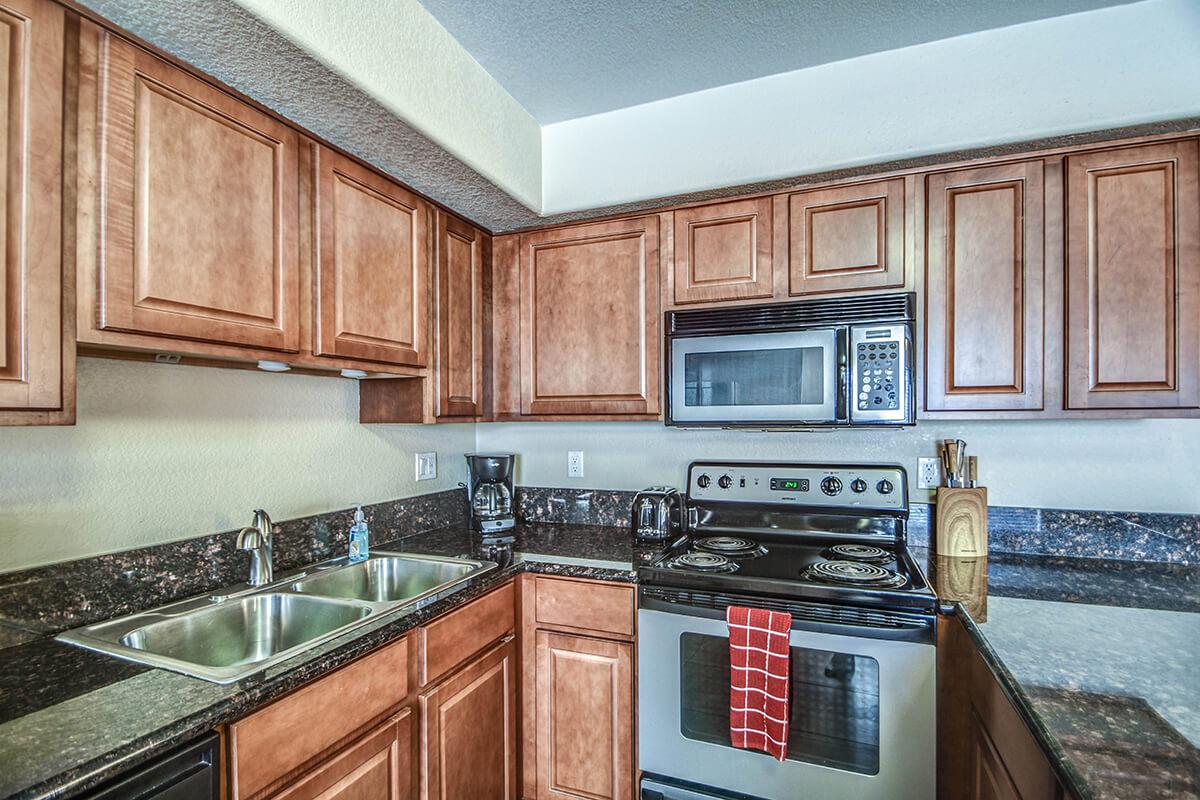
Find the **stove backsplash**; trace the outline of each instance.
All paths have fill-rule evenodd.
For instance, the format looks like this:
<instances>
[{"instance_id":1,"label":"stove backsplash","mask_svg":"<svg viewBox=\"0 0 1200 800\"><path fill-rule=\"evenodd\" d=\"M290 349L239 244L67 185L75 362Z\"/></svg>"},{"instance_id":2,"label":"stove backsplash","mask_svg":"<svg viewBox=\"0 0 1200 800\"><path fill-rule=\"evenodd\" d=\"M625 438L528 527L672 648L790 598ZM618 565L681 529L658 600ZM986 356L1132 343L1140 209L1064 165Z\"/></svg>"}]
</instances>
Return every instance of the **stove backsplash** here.
<instances>
[{"instance_id":1,"label":"stove backsplash","mask_svg":"<svg viewBox=\"0 0 1200 800\"><path fill-rule=\"evenodd\" d=\"M989 511L989 548L994 551L1075 557L1159 562L1200 565L1200 515L1048 509L1021 507L990 506ZM518 521L628 526L634 491L581 488L516 487ZM914 503L910 510L909 541L913 546L930 546L935 510L934 504Z\"/></svg>"}]
</instances>

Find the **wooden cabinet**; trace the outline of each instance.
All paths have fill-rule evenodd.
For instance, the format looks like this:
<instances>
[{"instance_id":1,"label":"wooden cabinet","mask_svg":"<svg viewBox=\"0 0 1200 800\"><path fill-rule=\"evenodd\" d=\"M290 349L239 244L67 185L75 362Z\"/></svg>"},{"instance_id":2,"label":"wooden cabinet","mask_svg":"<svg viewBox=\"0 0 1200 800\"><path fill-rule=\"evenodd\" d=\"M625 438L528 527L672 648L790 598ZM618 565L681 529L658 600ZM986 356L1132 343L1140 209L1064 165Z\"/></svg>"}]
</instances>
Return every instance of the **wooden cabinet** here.
<instances>
[{"instance_id":1,"label":"wooden cabinet","mask_svg":"<svg viewBox=\"0 0 1200 800\"><path fill-rule=\"evenodd\" d=\"M772 297L774 290L772 226L772 200L768 197L683 209L674 212L674 235L673 302L677 304L751 299Z\"/></svg>"},{"instance_id":2,"label":"wooden cabinet","mask_svg":"<svg viewBox=\"0 0 1200 800\"><path fill-rule=\"evenodd\" d=\"M273 796L273 800L409 800L416 797L417 782L413 753L414 737L413 728L414 716L411 709L406 709L379 728L365 735L328 761Z\"/></svg>"},{"instance_id":3,"label":"wooden cabinet","mask_svg":"<svg viewBox=\"0 0 1200 800\"><path fill-rule=\"evenodd\" d=\"M655 415L660 409L659 262L659 217L645 216L615 221L544 230L520 236L519 263L519 327L520 413L524 415ZM498 304L496 314L505 313Z\"/></svg>"},{"instance_id":4,"label":"wooden cabinet","mask_svg":"<svg viewBox=\"0 0 1200 800\"><path fill-rule=\"evenodd\" d=\"M526 575L521 580L523 687L523 794L528 798L630 798L635 796L636 772L634 741L634 594L631 586L595 581Z\"/></svg>"},{"instance_id":5,"label":"wooden cabinet","mask_svg":"<svg viewBox=\"0 0 1200 800\"><path fill-rule=\"evenodd\" d=\"M516 652L514 641L509 638L420 697L421 721L420 746L422 799L427 800L458 800L463 797L482 800L511 800L517 797Z\"/></svg>"},{"instance_id":6,"label":"wooden cabinet","mask_svg":"<svg viewBox=\"0 0 1200 800\"><path fill-rule=\"evenodd\" d=\"M314 281L315 354L337 356L403 365L422 366L426 363L428 291L428 212L426 202L383 176L327 148L320 148L317 158L316 226L317 258Z\"/></svg>"},{"instance_id":7,"label":"wooden cabinet","mask_svg":"<svg viewBox=\"0 0 1200 800\"><path fill-rule=\"evenodd\" d=\"M436 244L437 290L436 406L435 415L439 418L478 417L484 414L484 364L487 357L484 346L485 295L484 291L485 265L490 264L489 239L481 231L442 211L438 211Z\"/></svg>"},{"instance_id":8,"label":"wooden cabinet","mask_svg":"<svg viewBox=\"0 0 1200 800\"><path fill-rule=\"evenodd\" d=\"M511 582L418 629L418 678L420 685L424 687L441 679L457 666L498 640L512 634L515 629L515 586Z\"/></svg>"},{"instance_id":9,"label":"wooden cabinet","mask_svg":"<svg viewBox=\"0 0 1200 800\"><path fill-rule=\"evenodd\" d=\"M630 644L540 630L536 634L537 666L537 797L542 800L549 798L631 798L633 789L632 672L632 648Z\"/></svg>"},{"instance_id":10,"label":"wooden cabinet","mask_svg":"<svg viewBox=\"0 0 1200 800\"><path fill-rule=\"evenodd\" d=\"M74 422L74 327L70 310L72 272L64 255L63 228L64 8L44 0L0 0L0 53L4 54L0 77L0 109L5 123L0 129L0 163L6 182L0 214L0 357L0 424L56 424Z\"/></svg>"},{"instance_id":11,"label":"wooden cabinet","mask_svg":"<svg viewBox=\"0 0 1200 800\"><path fill-rule=\"evenodd\" d=\"M814 293L902 287L905 283L904 264L905 195L903 178L897 178L847 186L840 186L790 194L787 199L787 237L789 272L789 294L794 296Z\"/></svg>"},{"instance_id":12,"label":"wooden cabinet","mask_svg":"<svg viewBox=\"0 0 1200 800\"><path fill-rule=\"evenodd\" d=\"M95 50L99 114L93 142L81 141L80 148L99 146L97 221L101 239L97 255L98 328L288 351L299 349L297 135L287 125L125 40L89 25L85 28Z\"/></svg>"},{"instance_id":13,"label":"wooden cabinet","mask_svg":"<svg viewBox=\"0 0 1200 800\"><path fill-rule=\"evenodd\" d=\"M1066 404L1069 409L1128 408L1195 408L1200 405L1200 195L1196 140L1183 141L1072 155L1066 159Z\"/></svg>"},{"instance_id":14,"label":"wooden cabinet","mask_svg":"<svg viewBox=\"0 0 1200 800\"><path fill-rule=\"evenodd\" d=\"M1021 163L933 174L927 178L925 378L926 410L1038 410L1043 408L1043 355L1045 342L1043 165L1039 160Z\"/></svg>"}]
</instances>

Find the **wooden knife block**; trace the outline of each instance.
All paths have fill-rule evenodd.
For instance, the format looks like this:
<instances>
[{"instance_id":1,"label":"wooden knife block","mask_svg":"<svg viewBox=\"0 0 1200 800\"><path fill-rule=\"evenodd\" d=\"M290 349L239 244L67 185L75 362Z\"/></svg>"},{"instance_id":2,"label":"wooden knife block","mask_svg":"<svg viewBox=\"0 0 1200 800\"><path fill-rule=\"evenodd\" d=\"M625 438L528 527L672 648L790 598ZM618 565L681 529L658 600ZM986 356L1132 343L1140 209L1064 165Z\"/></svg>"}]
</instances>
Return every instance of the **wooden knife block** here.
<instances>
[{"instance_id":1,"label":"wooden knife block","mask_svg":"<svg viewBox=\"0 0 1200 800\"><path fill-rule=\"evenodd\" d=\"M938 488L936 495L936 530L935 553L940 556L977 558L987 556L987 489L981 488Z\"/></svg>"}]
</instances>

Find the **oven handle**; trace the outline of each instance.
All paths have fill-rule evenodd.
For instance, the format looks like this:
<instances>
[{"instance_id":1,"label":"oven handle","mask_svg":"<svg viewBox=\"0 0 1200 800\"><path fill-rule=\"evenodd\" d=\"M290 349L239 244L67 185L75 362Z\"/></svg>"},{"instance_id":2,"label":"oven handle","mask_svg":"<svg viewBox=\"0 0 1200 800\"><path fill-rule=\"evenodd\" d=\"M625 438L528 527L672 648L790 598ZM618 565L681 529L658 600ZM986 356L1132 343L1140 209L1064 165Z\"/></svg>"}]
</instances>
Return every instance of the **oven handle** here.
<instances>
[{"instance_id":1,"label":"oven handle","mask_svg":"<svg viewBox=\"0 0 1200 800\"><path fill-rule=\"evenodd\" d=\"M876 611L808 602L793 602L721 595L720 600L728 600L733 602L720 603L714 595L705 595L713 601L700 605L695 603L650 596L644 586L639 592L638 608L678 615L719 620L725 620L727 605L742 604L749 607L777 606L772 609L793 613L792 630L871 639L933 645L935 641L934 615L889 611ZM839 614L856 617L862 620L861 624L829 622L820 617ZM891 624L872 624L877 619ZM671 591L658 590L660 595Z\"/></svg>"}]
</instances>

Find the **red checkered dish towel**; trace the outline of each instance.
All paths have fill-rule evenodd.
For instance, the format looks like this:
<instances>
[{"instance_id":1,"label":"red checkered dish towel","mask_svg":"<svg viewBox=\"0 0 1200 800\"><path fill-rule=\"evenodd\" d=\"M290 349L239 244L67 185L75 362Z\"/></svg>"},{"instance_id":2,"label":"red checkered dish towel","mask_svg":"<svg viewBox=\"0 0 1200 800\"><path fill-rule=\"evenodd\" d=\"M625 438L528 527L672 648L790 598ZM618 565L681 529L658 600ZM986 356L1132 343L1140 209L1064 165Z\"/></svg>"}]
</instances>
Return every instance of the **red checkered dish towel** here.
<instances>
[{"instance_id":1,"label":"red checkered dish towel","mask_svg":"<svg viewBox=\"0 0 1200 800\"><path fill-rule=\"evenodd\" d=\"M733 747L763 750L782 762L786 757L789 713L789 675L790 659L789 640L791 617L790 613L731 606L726 609L729 632L731 673L730 712L730 733Z\"/></svg>"}]
</instances>

